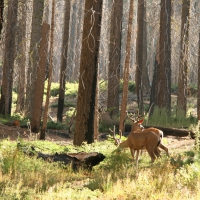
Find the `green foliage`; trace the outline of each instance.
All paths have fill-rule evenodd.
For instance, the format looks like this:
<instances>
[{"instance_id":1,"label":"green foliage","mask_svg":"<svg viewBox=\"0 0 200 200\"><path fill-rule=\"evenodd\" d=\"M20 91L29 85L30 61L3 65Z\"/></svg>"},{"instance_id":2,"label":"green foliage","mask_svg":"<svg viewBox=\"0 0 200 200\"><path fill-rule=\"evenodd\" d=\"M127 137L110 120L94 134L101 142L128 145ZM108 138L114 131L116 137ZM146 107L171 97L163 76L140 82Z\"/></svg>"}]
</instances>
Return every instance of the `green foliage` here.
<instances>
[{"instance_id":1,"label":"green foliage","mask_svg":"<svg viewBox=\"0 0 200 200\"><path fill-rule=\"evenodd\" d=\"M100 122L99 125L99 132L106 133L104 132L109 132L109 128L111 128L110 125L109 125L105 122ZM112 128L113 128L113 127L112 126Z\"/></svg>"},{"instance_id":2,"label":"green foliage","mask_svg":"<svg viewBox=\"0 0 200 200\"><path fill-rule=\"evenodd\" d=\"M136 86L135 82L131 81L129 81L129 88L128 86L129 92L134 93L136 93Z\"/></svg>"},{"instance_id":3,"label":"green foliage","mask_svg":"<svg viewBox=\"0 0 200 200\"><path fill-rule=\"evenodd\" d=\"M161 109L157 107L155 107L152 115L146 123L146 125L158 126L171 127L177 128L184 127L189 127L193 124L196 124L197 122L197 121L196 117L195 117L190 114L189 116L185 117L184 112L179 112L179 114L180 115L176 116L176 109L172 110L171 116L168 116L167 113L166 109L164 108Z\"/></svg>"},{"instance_id":4,"label":"green foliage","mask_svg":"<svg viewBox=\"0 0 200 200\"><path fill-rule=\"evenodd\" d=\"M74 107L69 107L68 111L66 112L66 116L71 118L73 116L75 109Z\"/></svg>"},{"instance_id":5,"label":"green foliage","mask_svg":"<svg viewBox=\"0 0 200 200\"><path fill-rule=\"evenodd\" d=\"M76 82L67 82L65 88L66 86L65 95L67 98L76 98L78 91L78 83Z\"/></svg>"},{"instance_id":6,"label":"green foliage","mask_svg":"<svg viewBox=\"0 0 200 200\"><path fill-rule=\"evenodd\" d=\"M60 88L59 83L51 83L51 85L50 96L54 96L54 97L58 95L59 93L59 86ZM47 87L47 83L45 83L45 89ZM46 94L46 93L45 92L45 94Z\"/></svg>"},{"instance_id":7,"label":"green foliage","mask_svg":"<svg viewBox=\"0 0 200 200\"><path fill-rule=\"evenodd\" d=\"M47 123L47 128L50 129L63 130L67 130L68 128L66 125L58 122L56 122L51 121Z\"/></svg>"},{"instance_id":8,"label":"green foliage","mask_svg":"<svg viewBox=\"0 0 200 200\"><path fill-rule=\"evenodd\" d=\"M78 83L76 82L66 82L65 89L65 96L69 98L75 98L77 94L78 90ZM55 82L56 83L51 83L51 88L50 95L53 96L58 96L59 92L59 83ZM45 88L44 92L46 95L47 89L47 82L45 82Z\"/></svg>"},{"instance_id":9,"label":"green foliage","mask_svg":"<svg viewBox=\"0 0 200 200\"><path fill-rule=\"evenodd\" d=\"M75 107L76 106L76 102L71 100L66 100L64 103L64 107ZM51 106L51 107L55 108L58 107L58 102L54 102L56 103L52 103Z\"/></svg>"}]
</instances>

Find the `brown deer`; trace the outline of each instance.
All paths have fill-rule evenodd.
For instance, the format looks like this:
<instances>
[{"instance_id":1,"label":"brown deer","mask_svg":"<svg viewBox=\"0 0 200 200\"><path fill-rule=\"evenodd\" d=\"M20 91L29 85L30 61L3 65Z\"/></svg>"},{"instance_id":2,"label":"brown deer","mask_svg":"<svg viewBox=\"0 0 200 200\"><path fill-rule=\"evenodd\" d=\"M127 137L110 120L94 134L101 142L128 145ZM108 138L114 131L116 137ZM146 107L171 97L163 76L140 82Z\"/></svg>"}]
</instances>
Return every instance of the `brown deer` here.
<instances>
[{"instance_id":1,"label":"brown deer","mask_svg":"<svg viewBox=\"0 0 200 200\"><path fill-rule=\"evenodd\" d=\"M144 131L139 130L135 131L131 131L131 132L128 136L127 140L126 140L123 142L121 142L122 131L119 131L120 135L120 137L118 140L115 136L115 127L113 131L111 129L109 130L113 133L114 141L115 139L115 144L118 145L118 148L123 148L121 149L128 148L129 148L134 161L134 157L135 151L137 152L136 155L136 166L138 167L139 150L146 149L151 159L152 164L156 158L160 156L160 154L158 150L158 146L159 146L161 140L159 136L154 132L158 130L154 130L153 132L153 128L151 131L147 130L142 130Z\"/></svg>"},{"instance_id":2,"label":"brown deer","mask_svg":"<svg viewBox=\"0 0 200 200\"><path fill-rule=\"evenodd\" d=\"M156 133L154 134L157 134L161 139L159 146L159 148L163 149L169 157L169 152L167 147L162 144L163 134L164 133L160 130L152 127L147 129L144 129L143 125L142 127L142 124L144 120L145 119L139 119L144 116L142 115L138 115L137 117L133 118L133 114L129 115L127 113L127 117L132 121L132 127L131 132L139 130L147 130L151 132L152 131Z\"/></svg>"},{"instance_id":3,"label":"brown deer","mask_svg":"<svg viewBox=\"0 0 200 200\"><path fill-rule=\"evenodd\" d=\"M132 122L132 128L127 140L121 143L121 139L122 133L123 132L119 131L120 135L120 137L118 140L115 136L115 127L113 132L110 128L110 130L113 134L115 142L115 144L119 146L119 148L130 148L131 154L134 160L134 157L135 151L137 152L136 157L136 165L138 166L139 151L145 149L146 149L149 154L151 158L151 159L153 163L156 157L160 157L160 150L157 148L159 147L165 151L166 151L167 155L169 155L168 150L169 149L162 144L163 132L160 130L152 127L152 128L145 129L142 125L144 119L139 119L144 116L141 115L134 118L133 119L133 114L130 115L129 116L127 112L127 116ZM156 143L156 142L158 138L158 143ZM155 135L156 136L158 137L156 139ZM142 135L137 135L140 134Z\"/></svg>"}]
</instances>

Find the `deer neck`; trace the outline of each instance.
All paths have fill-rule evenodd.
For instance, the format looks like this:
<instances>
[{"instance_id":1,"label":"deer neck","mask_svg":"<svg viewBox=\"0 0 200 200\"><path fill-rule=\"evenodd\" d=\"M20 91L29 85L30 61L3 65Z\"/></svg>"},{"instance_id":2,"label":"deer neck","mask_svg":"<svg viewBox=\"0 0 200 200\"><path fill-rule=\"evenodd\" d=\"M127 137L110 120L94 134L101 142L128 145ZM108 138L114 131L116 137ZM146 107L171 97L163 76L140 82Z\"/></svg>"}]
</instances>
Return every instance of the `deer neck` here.
<instances>
[{"instance_id":1,"label":"deer neck","mask_svg":"<svg viewBox=\"0 0 200 200\"><path fill-rule=\"evenodd\" d=\"M128 148L129 147L128 140L125 141L120 143L118 147L121 148Z\"/></svg>"}]
</instances>

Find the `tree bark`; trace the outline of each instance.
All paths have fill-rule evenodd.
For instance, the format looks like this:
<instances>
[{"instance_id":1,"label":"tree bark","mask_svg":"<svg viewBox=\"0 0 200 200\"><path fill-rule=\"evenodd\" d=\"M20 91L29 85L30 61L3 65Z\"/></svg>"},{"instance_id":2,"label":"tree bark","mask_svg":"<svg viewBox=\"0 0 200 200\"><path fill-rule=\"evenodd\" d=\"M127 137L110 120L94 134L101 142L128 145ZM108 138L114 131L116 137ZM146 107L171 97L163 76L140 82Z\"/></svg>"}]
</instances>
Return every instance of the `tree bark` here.
<instances>
[{"instance_id":1,"label":"tree bark","mask_svg":"<svg viewBox=\"0 0 200 200\"><path fill-rule=\"evenodd\" d=\"M186 116L187 104L187 89L188 69L188 59L189 39L189 30L190 4L190 0L183 0L182 9L181 29L181 34L180 55L179 72L178 85L177 104L177 116Z\"/></svg>"},{"instance_id":2,"label":"tree bark","mask_svg":"<svg viewBox=\"0 0 200 200\"><path fill-rule=\"evenodd\" d=\"M83 35L81 57L80 71L79 82L78 94L77 105L77 111L75 129L74 138L74 142L73 140L74 145L81 145L83 141L87 141L88 144L94 142L94 132L95 124L94 126L96 94L97 90L98 70L98 58L99 46L100 32L102 5L102 0L86 0L85 5L85 12L83 30Z\"/></svg>"},{"instance_id":3,"label":"tree bark","mask_svg":"<svg viewBox=\"0 0 200 200\"><path fill-rule=\"evenodd\" d=\"M155 85L156 98L155 102L155 106L160 107L158 108L165 111L169 116L171 113L171 1L165 0L161 0L160 24L160 30L159 49L159 53L157 61L158 63L158 68L157 73L158 71L157 81Z\"/></svg>"},{"instance_id":4,"label":"tree bark","mask_svg":"<svg viewBox=\"0 0 200 200\"><path fill-rule=\"evenodd\" d=\"M27 72L27 82L26 91L25 110L25 116L31 118L34 104L35 87L36 83L36 75L38 67L39 57L39 45L38 45L41 38L41 30L43 14L44 4L44 0L34 0L33 2L33 6L32 23L31 36L29 58L29 66Z\"/></svg>"},{"instance_id":5,"label":"tree bark","mask_svg":"<svg viewBox=\"0 0 200 200\"><path fill-rule=\"evenodd\" d=\"M45 78L46 72L48 49L48 45L49 33L50 25L45 22L42 25L42 38L40 43L39 56L40 54L39 66L37 70L36 89L34 99L34 104L32 116L31 121L31 131L35 133L38 133L40 128L42 112L42 107L44 91Z\"/></svg>"},{"instance_id":6,"label":"tree bark","mask_svg":"<svg viewBox=\"0 0 200 200\"><path fill-rule=\"evenodd\" d=\"M126 48L126 56L124 69L124 73L123 82L124 80L123 87L123 91L121 105L120 121L119 126L119 130L121 130L123 134L124 130L124 124L126 117L127 100L128 96L128 90L129 76L130 58L131 51L132 39L131 41L132 30L133 16L134 0L130 0L129 14L128 27L127 39Z\"/></svg>"},{"instance_id":7,"label":"tree bark","mask_svg":"<svg viewBox=\"0 0 200 200\"><path fill-rule=\"evenodd\" d=\"M123 1L119 0L115 0L112 5L111 23L110 26L111 26L110 33L110 43L109 58L108 79L108 90L107 105L107 109L111 117L111 118L116 117L118 116L119 112L119 94L120 74L120 68L121 48L121 40L122 30L121 23L122 25L123 5Z\"/></svg>"},{"instance_id":8,"label":"tree bark","mask_svg":"<svg viewBox=\"0 0 200 200\"><path fill-rule=\"evenodd\" d=\"M66 72L67 66L68 46L69 32L70 11L70 0L66 0L68 1L65 1L65 10L64 27L63 37L62 46L62 54L61 61L60 78L60 85L59 92L58 105L57 116L57 120L58 122L62 122L63 116L64 103L65 95L65 88L66 76L67 70Z\"/></svg>"},{"instance_id":9,"label":"tree bark","mask_svg":"<svg viewBox=\"0 0 200 200\"><path fill-rule=\"evenodd\" d=\"M147 36L147 23L148 19L147 21L146 4L146 0L144 0L144 9L143 13L144 11L143 18L143 49L142 56L143 54L142 64L143 68L142 77L142 84L143 92L143 96L150 96L150 84L149 77L148 66L147 49L147 43L148 45Z\"/></svg>"},{"instance_id":10,"label":"tree bark","mask_svg":"<svg viewBox=\"0 0 200 200\"><path fill-rule=\"evenodd\" d=\"M198 44L199 42L198 57L198 81L197 96L197 117L199 121L200 119L200 31L199 34L199 39Z\"/></svg>"},{"instance_id":11,"label":"tree bark","mask_svg":"<svg viewBox=\"0 0 200 200\"><path fill-rule=\"evenodd\" d=\"M15 112L17 113L21 113L21 115L24 111L25 95L26 90L25 92L26 86L25 88L26 82L26 48L27 44L26 39L26 32L27 18L27 14L26 10L27 4L26 0L21 0L21 1L18 7L18 13L21 13L19 17L18 15L18 23L20 27L20 30L17 31L18 36L17 39L17 45L18 51L20 55L18 58L18 72L19 76L18 78L17 93L18 91L17 98L16 108Z\"/></svg>"},{"instance_id":12,"label":"tree bark","mask_svg":"<svg viewBox=\"0 0 200 200\"><path fill-rule=\"evenodd\" d=\"M47 90L45 106L43 116L43 122L41 131L40 135L40 139L43 140L45 139L45 134L47 126L48 110L49 106L50 94L51 83L52 79L53 63L53 54L54 38L54 25L55 9L55 0L52 0L52 14L51 25L50 45L50 63L49 70L48 81Z\"/></svg>"},{"instance_id":13,"label":"tree bark","mask_svg":"<svg viewBox=\"0 0 200 200\"><path fill-rule=\"evenodd\" d=\"M12 96L13 80L14 61L15 59L15 38L16 32L15 30L17 22L18 1L14 0L10 0L8 3L7 20L6 30L5 37L5 44L3 66L3 76L1 88L0 110L0 114L5 115L11 115Z\"/></svg>"},{"instance_id":14,"label":"tree bark","mask_svg":"<svg viewBox=\"0 0 200 200\"><path fill-rule=\"evenodd\" d=\"M0 41L1 39L1 33L3 26L3 16L4 4L4 0L0 0Z\"/></svg>"},{"instance_id":15,"label":"tree bark","mask_svg":"<svg viewBox=\"0 0 200 200\"><path fill-rule=\"evenodd\" d=\"M138 25L137 26L137 31L136 50L136 79L135 77L136 83L136 87L137 97L139 112L142 113L143 113L144 108L143 107L143 85L142 81L144 65L143 58L143 52L144 42L143 38L144 32L144 9L145 3L144 5L144 0L138 0L138 11L137 16L138 14L137 21Z\"/></svg>"}]
</instances>

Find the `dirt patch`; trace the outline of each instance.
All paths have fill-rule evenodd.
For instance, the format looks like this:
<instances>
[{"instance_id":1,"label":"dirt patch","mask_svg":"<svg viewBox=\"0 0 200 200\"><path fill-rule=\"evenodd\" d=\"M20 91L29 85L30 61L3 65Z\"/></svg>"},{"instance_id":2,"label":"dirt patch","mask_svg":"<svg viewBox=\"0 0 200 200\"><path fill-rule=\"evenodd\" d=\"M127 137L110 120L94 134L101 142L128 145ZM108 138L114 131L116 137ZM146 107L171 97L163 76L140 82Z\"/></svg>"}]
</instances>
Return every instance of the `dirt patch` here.
<instances>
[{"instance_id":1,"label":"dirt patch","mask_svg":"<svg viewBox=\"0 0 200 200\"><path fill-rule=\"evenodd\" d=\"M30 134L30 130L27 128L9 126L1 124L0 127L0 140L3 139L9 139L14 141L18 139L19 138L21 138L25 140L34 140L39 138L39 135L34 134ZM164 138L164 143L169 149L170 153L173 152L177 151L179 152L191 150L194 146L195 140L190 138L189 136L187 137L182 137L168 136ZM72 144L73 142L73 136L72 134L68 134L67 131L63 130L47 130L46 136L46 140L54 142L58 142L64 144ZM102 140L102 139L103 138L99 139Z\"/></svg>"}]
</instances>

